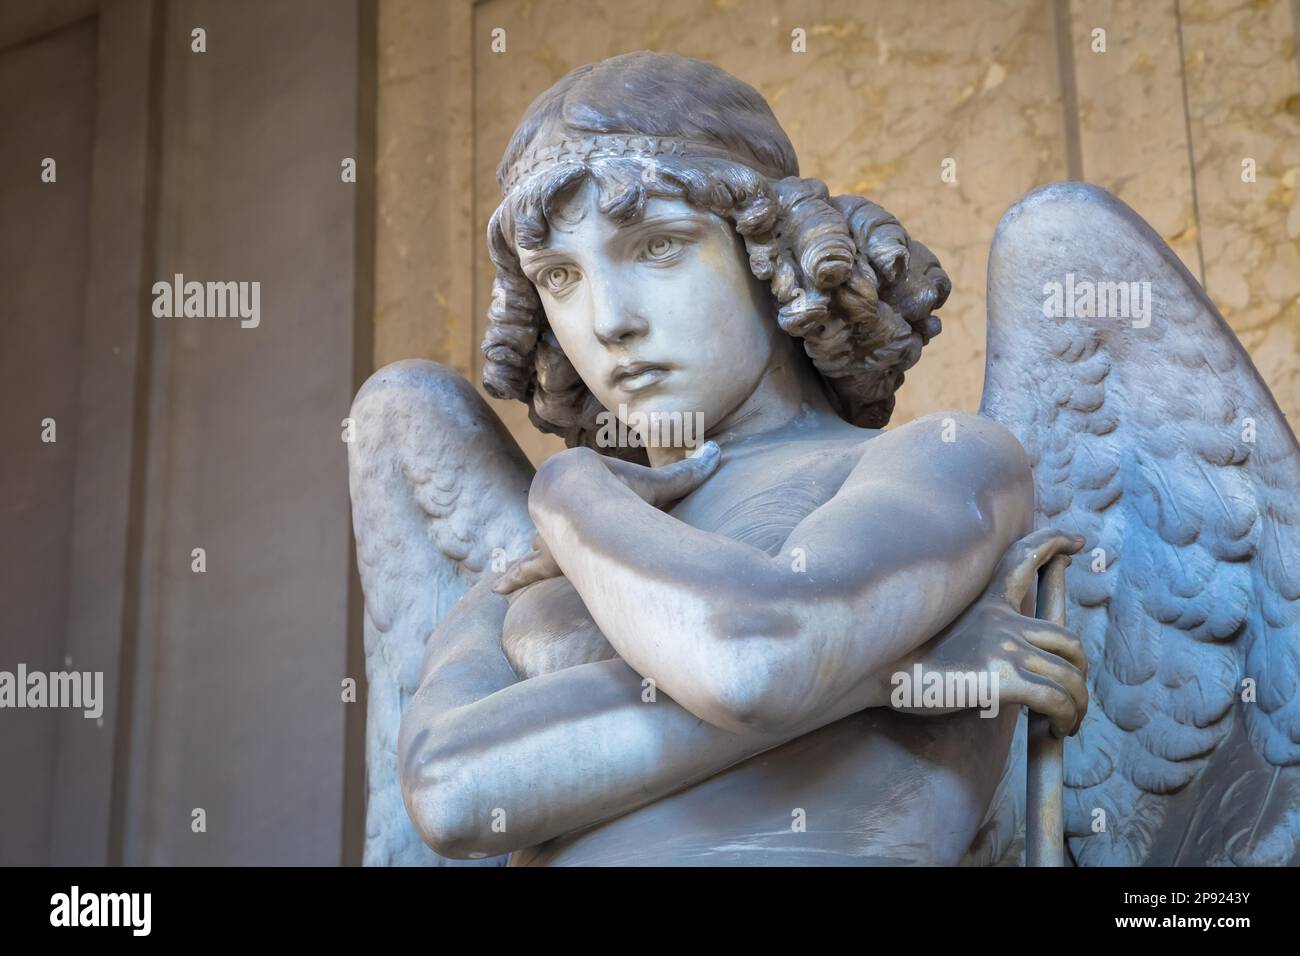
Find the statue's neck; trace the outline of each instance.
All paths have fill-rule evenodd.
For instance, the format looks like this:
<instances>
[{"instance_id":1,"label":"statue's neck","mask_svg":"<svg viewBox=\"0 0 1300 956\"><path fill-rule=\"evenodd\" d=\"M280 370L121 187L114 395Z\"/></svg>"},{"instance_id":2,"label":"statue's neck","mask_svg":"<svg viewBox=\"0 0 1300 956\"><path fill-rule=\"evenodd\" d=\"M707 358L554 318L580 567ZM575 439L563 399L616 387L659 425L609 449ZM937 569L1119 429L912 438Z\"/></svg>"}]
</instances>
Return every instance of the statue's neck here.
<instances>
[{"instance_id":1,"label":"statue's neck","mask_svg":"<svg viewBox=\"0 0 1300 956\"><path fill-rule=\"evenodd\" d=\"M778 442L790 432L821 427L850 427L835 412L826 396L821 379L803 352L799 341L776 329L771 357L760 381L746 399L709 429L705 437L717 442L725 453L728 446L744 441L747 445L767 437ZM677 447L650 447L648 451L651 465L658 467L685 457L691 449Z\"/></svg>"}]
</instances>

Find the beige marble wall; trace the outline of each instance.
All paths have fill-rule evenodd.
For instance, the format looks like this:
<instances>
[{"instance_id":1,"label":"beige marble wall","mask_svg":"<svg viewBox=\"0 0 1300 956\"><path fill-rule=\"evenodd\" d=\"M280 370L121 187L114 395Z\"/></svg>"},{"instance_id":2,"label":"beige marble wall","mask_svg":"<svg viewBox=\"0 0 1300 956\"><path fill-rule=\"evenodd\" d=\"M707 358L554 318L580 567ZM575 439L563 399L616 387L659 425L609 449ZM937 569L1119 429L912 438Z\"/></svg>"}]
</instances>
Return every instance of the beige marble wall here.
<instances>
[{"instance_id":1,"label":"beige marble wall","mask_svg":"<svg viewBox=\"0 0 1300 956\"><path fill-rule=\"evenodd\" d=\"M1296 360L1300 271L1297 265L1300 86L1292 8L1282 0L1235 5L1226 0L1163 2L1000 0L885 2L772 0L619 4L588 0L445 0L430 4L383 0L380 9L380 243L377 253L376 364L411 355L432 356L476 375L491 273L481 236L498 198L492 171L510 133L530 99L577 64L644 47L709 59L751 83L767 98L798 149L803 172L826 180L832 191L865 193L883 203L940 256L955 288L943 315L945 328L901 390L895 422L943 408L973 409L978 405L984 357L984 269L994 226L1009 204L1037 184L1079 176L1111 189L1148 219L1207 287L1252 352L1285 412L1300 413ZM559 446L533 432L517 402L497 406L535 462ZM1240 183L1240 159L1257 158L1258 183ZM791 52L791 30L806 30L807 53ZM940 181L943 159L956 160L957 183ZM505 30L506 51L492 52L492 30ZM1106 30L1106 50L1094 50L1094 29ZM442 186L438 197L423 192L428 181Z\"/></svg>"},{"instance_id":2,"label":"beige marble wall","mask_svg":"<svg viewBox=\"0 0 1300 956\"><path fill-rule=\"evenodd\" d=\"M470 122L471 82L470 3L417 0L385 0L380 9L378 28L377 193L375 281L375 351L380 365L402 357L433 357L471 375L477 346L472 319L472 261L481 233L472 233Z\"/></svg>"},{"instance_id":3,"label":"beige marble wall","mask_svg":"<svg viewBox=\"0 0 1300 956\"><path fill-rule=\"evenodd\" d=\"M1262 0L1242 5L1219 0L1183 0L1182 15L1191 138L1194 153L1206 289L1249 351L1295 429L1300 427L1300 234L1300 66L1297 62L1296 41L1300 5L1278 0ZM1244 159L1255 160L1256 181L1243 182Z\"/></svg>"},{"instance_id":4,"label":"beige marble wall","mask_svg":"<svg viewBox=\"0 0 1300 956\"><path fill-rule=\"evenodd\" d=\"M1070 28L1073 68L1065 77L1064 98L1068 98L1071 80L1075 91L1074 110L1062 104L1076 119L1080 144L1079 167L1071 172L1108 189L1139 211L1167 241L1194 275L1203 281L1185 114L1183 107L1183 78L1176 0L1136 3L1123 0L1092 0L1070 6Z\"/></svg>"}]
</instances>

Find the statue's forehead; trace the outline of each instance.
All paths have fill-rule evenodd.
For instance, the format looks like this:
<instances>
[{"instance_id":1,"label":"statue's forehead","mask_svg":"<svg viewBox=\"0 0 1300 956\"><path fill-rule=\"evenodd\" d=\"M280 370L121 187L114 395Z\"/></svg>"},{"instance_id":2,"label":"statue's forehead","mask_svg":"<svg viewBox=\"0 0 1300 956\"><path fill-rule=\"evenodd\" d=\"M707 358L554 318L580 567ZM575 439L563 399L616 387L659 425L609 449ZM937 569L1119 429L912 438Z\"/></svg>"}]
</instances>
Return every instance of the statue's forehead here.
<instances>
[{"instance_id":1,"label":"statue's forehead","mask_svg":"<svg viewBox=\"0 0 1300 956\"><path fill-rule=\"evenodd\" d=\"M638 216L620 221L600 212L600 190L592 180L588 179L570 197L553 209L548 219L548 238L541 248L553 248L594 238L607 239L623 233L642 230L660 221L676 219L694 219L705 221L716 218L709 212L679 198L652 195L647 197Z\"/></svg>"}]
</instances>

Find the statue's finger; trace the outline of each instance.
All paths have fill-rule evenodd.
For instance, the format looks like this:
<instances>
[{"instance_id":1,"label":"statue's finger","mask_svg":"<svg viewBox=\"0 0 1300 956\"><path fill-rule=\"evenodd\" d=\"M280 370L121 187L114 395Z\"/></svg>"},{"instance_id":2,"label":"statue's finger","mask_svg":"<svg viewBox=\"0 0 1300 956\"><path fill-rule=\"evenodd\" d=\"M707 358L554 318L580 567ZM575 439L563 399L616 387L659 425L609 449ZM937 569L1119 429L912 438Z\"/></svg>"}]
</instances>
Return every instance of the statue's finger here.
<instances>
[{"instance_id":1,"label":"statue's finger","mask_svg":"<svg viewBox=\"0 0 1300 956\"><path fill-rule=\"evenodd\" d=\"M544 550L519 562L508 569L493 587L494 592L501 594L508 594L535 582L559 576L563 573L548 552Z\"/></svg>"},{"instance_id":2,"label":"statue's finger","mask_svg":"<svg viewBox=\"0 0 1300 956\"><path fill-rule=\"evenodd\" d=\"M1048 678L1035 675L1018 681L1015 696L1033 712L1049 718L1053 733L1058 737L1069 736L1078 726L1080 718L1075 701L1066 689Z\"/></svg>"},{"instance_id":3,"label":"statue's finger","mask_svg":"<svg viewBox=\"0 0 1300 956\"><path fill-rule=\"evenodd\" d=\"M696 489L716 470L721 458L720 448L716 442L708 441L688 457L663 467L651 470L651 477L654 487L655 504L662 506L684 497Z\"/></svg>"},{"instance_id":4,"label":"statue's finger","mask_svg":"<svg viewBox=\"0 0 1300 956\"><path fill-rule=\"evenodd\" d=\"M1073 634L1066 629L1045 621L1036 621L1034 626L1027 629L1023 634L1024 639L1039 649L1052 653L1068 661L1086 675L1088 667L1088 660L1081 641Z\"/></svg>"},{"instance_id":5,"label":"statue's finger","mask_svg":"<svg viewBox=\"0 0 1300 956\"><path fill-rule=\"evenodd\" d=\"M1047 678L1068 693L1076 712L1080 714L1086 710L1088 702L1088 694L1084 674L1074 665L1055 655L1031 654L1024 662L1025 669L1031 673Z\"/></svg>"},{"instance_id":6,"label":"statue's finger","mask_svg":"<svg viewBox=\"0 0 1300 956\"><path fill-rule=\"evenodd\" d=\"M1008 602L1014 608L1018 609L1022 607L1030 588L1034 584L1038 570L1056 555L1068 555L1076 553L1083 547L1084 540L1081 536L1071 535L1053 528L1039 529L1024 537L1009 549L995 572L995 580L1001 579L1000 586Z\"/></svg>"},{"instance_id":7,"label":"statue's finger","mask_svg":"<svg viewBox=\"0 0 1300 956\"><path fill-rule=\"evenodd\" d=\"M497 581L493 584L492 589L495 593L506 595L516 590L521 586L518 582L519 574L519 566L515 565L508 568Z\"/></svg>"}]
</instances>

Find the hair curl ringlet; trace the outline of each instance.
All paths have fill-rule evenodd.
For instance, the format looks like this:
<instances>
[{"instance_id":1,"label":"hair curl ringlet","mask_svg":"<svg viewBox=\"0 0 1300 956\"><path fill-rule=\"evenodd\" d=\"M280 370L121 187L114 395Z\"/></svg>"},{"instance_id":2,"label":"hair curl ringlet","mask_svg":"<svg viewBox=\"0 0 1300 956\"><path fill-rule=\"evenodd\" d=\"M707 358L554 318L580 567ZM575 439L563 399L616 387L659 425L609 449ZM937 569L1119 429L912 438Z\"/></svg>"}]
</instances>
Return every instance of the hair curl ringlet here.
<instances>
[{"instance_id":1,"label":"hair curl ringlet","mask_svg":"<svg viewBox=\"0 0 1300 956\"><path fill-rule=\"evenodd\" d=\"M552 219L575 189L590 177L597 185L600 212L619 223L636 221L650 196L680 199L728 220L744 241L752 274L770 284L781 329L801 340L839 414L861 427L883 427L889 420L903 376L942 326L933 312L942 306L952 287L936 258L880 206L858 196L830 196L822 181L800 177L794 149L766 103L752 87L702 61L642 51L574 69L533 101L511 139L496 173L505 196L488 224L489 254L496 269L484 343L483 386L493 397L525 401L532 424L575 445L644 462L645 450L596 446L600 405L569 362L549 328L537 290L521 269L516 248L533 249L546 243Z\"/></svg>"}]
</instances>

